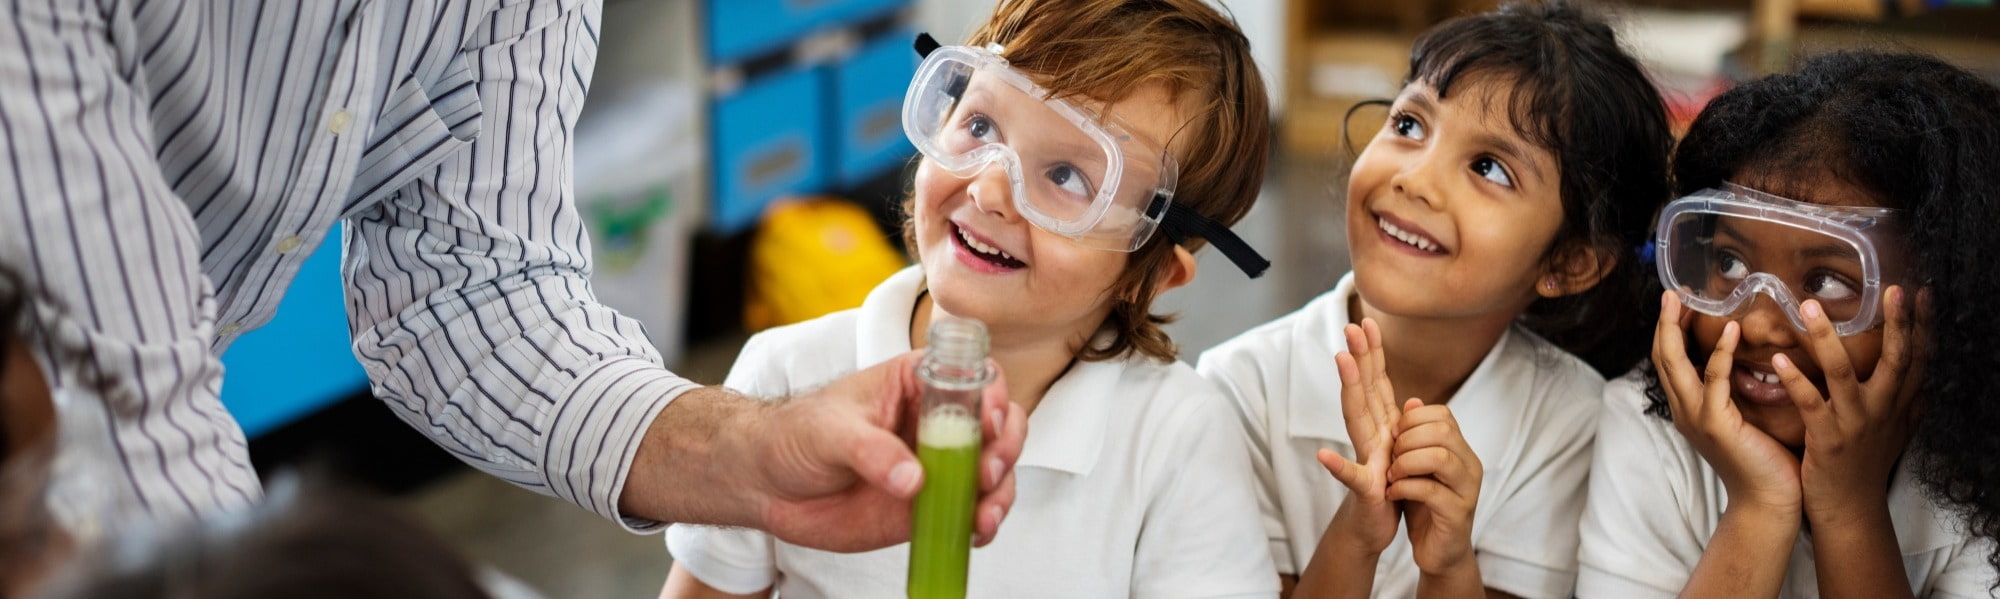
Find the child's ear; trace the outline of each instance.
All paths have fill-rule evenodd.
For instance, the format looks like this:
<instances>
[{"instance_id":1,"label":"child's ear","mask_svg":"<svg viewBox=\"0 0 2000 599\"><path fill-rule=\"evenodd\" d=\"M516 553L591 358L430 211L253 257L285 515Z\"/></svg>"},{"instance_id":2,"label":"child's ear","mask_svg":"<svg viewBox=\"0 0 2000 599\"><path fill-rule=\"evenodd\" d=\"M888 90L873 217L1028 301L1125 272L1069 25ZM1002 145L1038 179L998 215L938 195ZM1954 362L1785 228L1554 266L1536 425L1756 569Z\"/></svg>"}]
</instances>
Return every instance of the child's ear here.
<instances>
[{"instance_id":1,"label":"child's ear","mask_svg":"<svg viewBox=\"0 0 2000 599\"><path fill-rule=\"evenodd\" d=\"M1195 277L1197 270L1197 261L1185 247L1175 244L1172 248L1173 254L1171 258L1162 264L1162 268L1167 270L1166 275L1163 279L1157 294L1186 285Z\"/></svg>"},{"instance_id":2,"label":"child's ear","mask_svg":"<svg viewBox=\"0 0 2000 599\"><path fill-rule=\"evenodd\" d=\"M1617 264L1617 257L1613 252L1586 244L1579 244L1559 252L1553 258L1535 287L1536 294L1547 299L1582 293L1592 288L1608 275Z\"/></svg>"}]
</instances>

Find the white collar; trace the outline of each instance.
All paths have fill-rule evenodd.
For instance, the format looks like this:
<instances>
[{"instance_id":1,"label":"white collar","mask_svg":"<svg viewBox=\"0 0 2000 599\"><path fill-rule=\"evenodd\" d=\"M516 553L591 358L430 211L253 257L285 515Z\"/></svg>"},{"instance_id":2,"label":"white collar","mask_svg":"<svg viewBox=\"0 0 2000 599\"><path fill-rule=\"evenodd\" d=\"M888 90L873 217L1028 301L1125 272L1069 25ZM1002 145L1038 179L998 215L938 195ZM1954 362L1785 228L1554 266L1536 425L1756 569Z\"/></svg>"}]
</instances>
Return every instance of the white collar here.
<instances>
[{"instance_id":1,"label":"white collar","mask_svg":"<svg viewBox=\"0 0 2000 599\"><path fill-rule=\"evenodd\" d=\"M1047 391L1028 422L1030 432L1016 465L1051 469L1087 476L1101 452L1119 383L1130 361L1147 359L1138 356L1124 360L1097 362L1077 360ZM894 274L868 294L857 314L856 364L875 365L912 349L909 338L914 306L925 285L921 266L911 266Z\"/></svg>"},{"instance_id":2,"label":"white collar","mask_svg":"<svg viewBox=\"0 0 2000 599\"><path fill-rule=\"evenodd\" d=\"M1334 358L1337 353L1346 349L1343 327L1350 322L1347 305L1356 292L1353 272L1348 272L1332 290L1313 302L1294 326L1287 397L1289 409L1288 433L1291 437L1316 438L1353 446L1346 430L1340 400L1341 387ZM1533 337L1515 332L1511 326L1488 352L1448 404L1471 449L1483 459L1498 462L1519 428L1524 410L1518 408L1533 385L1534 368L1521 368L1520 359L1533 365Z\"/></svg>"}]
</instances>

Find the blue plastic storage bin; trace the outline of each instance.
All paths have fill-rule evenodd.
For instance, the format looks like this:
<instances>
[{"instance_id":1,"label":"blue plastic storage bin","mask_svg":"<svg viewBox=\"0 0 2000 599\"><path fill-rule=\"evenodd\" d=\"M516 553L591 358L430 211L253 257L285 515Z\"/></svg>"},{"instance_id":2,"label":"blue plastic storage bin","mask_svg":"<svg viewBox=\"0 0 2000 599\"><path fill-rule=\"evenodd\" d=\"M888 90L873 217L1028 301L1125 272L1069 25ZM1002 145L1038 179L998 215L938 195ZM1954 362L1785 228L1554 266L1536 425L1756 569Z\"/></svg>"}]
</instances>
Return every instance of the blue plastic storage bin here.
<instances>
[{"instance_id":1,"label":"blue plastic storage bin","mask_svg":"<svg viewBox=\"0 0 2000 599\"><path fill-rule=\"evenodd\" d=\"M920 58L912 48L913 32L898 30L870 41L845 60L830 68L834 101L832 105L834 131L830 138L834 160L834 179L844 185L854 185L904 163L915 151L902 130L900 117L902 101Z\"/></svg>"},{"instance_id":2,"label":"blue plastic storage bin","mask_svg":"<svg viewBox=\"0 0 2000 599\"><path fill-rule=\"evenodd\" d=\"M709 63L714 64L732 63L786 47L817 30L854 24L887 15L911 5L910 0L709 0L704 15Z\"/></svg>"},{"instance_id":3,"label":"blue plastic storage bin","mask_svg":"<svg viewBox=\"0 0 2000 599\"><path fill-rule=\"evenodd\" d=\"M871 19L887 15L912 4L911 0L834 0L821 2L822 7L817 15L820 24L828 24L849 23Z\"/></svg>"},{"instance_id":4,"label":"blue plastic storage bin","mask_svg":"<svg viewBox=\"0 0 2000 599\"><path fill-rule=\"evenodd\" d=\"M711 0L705 3L704 19L706 26L708 60L710 64L730 63L788 46L823 23L829 0Z\"/></svg>"},{"instance_id":5,"label":"blue plastic storage bin","mask_svg":"<svg viewBox=\"0 0 2000 599\"><path fill-rule=\"evenodd\" d=\"M824 161L825 114L821 107L826 100L819 71L812 68L791 68L750 82L734 94L713 101L711 140L715 165L712 173L715 205L709 216L709 226L720 233L733 234L755 224L765 206L782 195L818 192L826 185Z\"/></svg>"}]
</instances>

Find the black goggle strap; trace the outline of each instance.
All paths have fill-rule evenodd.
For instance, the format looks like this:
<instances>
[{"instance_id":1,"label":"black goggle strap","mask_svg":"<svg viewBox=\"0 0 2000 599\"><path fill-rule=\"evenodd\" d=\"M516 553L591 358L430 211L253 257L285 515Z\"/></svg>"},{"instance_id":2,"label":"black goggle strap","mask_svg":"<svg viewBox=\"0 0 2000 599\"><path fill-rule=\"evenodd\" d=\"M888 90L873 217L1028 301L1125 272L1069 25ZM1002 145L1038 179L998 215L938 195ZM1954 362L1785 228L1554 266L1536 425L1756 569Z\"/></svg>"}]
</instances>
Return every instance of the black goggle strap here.
<instances>
[{"instance_id":1,"label":"black goggle strap","mask_svg":"<svg viewBox=\"0 0 2000 599\"><path fill-rule=\"evenodd\" d=\"M1272 264L1224 225L1201 215L1181 204L1172 202L1164 196L1156 196L1148 212L1156 212L1164 205L1165 213L1160 223L1162 229L1175 244L1184 245L1192 238L1204 239L1221 252L1250 278L1259 278Z\"/></svg>"},{"instance_id":2,"label":"black goggle strap","mask_svg":"<svg viewBox=\"0 0 2000 599\"><path fill-rule=\"evenodd\" d=\"M920 57L927 58L932 52L941 47L941 44L934 39L931 35L926 32L921 32L916 35L914 43L914 48Z\"/></svg>"},{"instance_id":3,"label":"black goggle strap","mask_svg":"<svg viewBox=\"0 0 2000 599\"><path fill-rule=\"evenodd\" d=\"M969 77L963 72L952 72L952 78L945 91L947 96L955 101L961 98L969 83ZM919 33L916 37L913 46L920 57L927 58L930 54L941 46L934 38L927 33Z\"/></svg>"}]
</instances>

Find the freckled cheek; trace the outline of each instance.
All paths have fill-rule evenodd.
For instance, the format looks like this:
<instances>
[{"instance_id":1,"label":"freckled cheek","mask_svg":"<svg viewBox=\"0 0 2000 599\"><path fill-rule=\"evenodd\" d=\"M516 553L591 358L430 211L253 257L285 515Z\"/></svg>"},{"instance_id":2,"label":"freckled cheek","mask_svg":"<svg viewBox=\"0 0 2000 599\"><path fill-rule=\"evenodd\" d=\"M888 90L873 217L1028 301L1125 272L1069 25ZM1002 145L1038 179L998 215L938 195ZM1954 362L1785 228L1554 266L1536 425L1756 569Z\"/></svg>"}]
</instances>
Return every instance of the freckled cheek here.
<instances>
[{"instance_id":1,"label":"freckled cheek","mask_svg":"<svg viewBox=\"0 0 2000 599\"><path fill-rule=\"evenodd\" d=\"M1092 295L1110 287L1122 272L1129 254L1088 248L1060 236L1036 229L1031 234L1032 253L1035 266L1031 271L1038 271L1034 281L1050 289L1060 288L1063 295Z\"/></svg>"},{"instance_id":2,"label":"freckled cheek","mask_svg":"<svg viewBox=\"0 0 2000 599\"><path fill-rule=\"evenodd\" d=\"M919 168L912 186L913 197L910 206L920 242L941 238L941 231L931 230L940 227L949 216L947 204L957 188L952 184L956 179L927 164Z\"/></svg>"}]
</instances>

